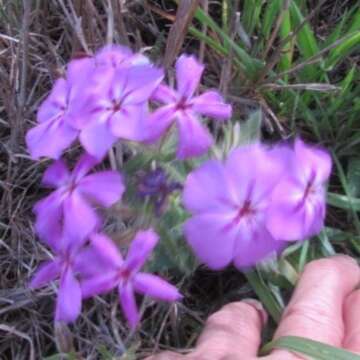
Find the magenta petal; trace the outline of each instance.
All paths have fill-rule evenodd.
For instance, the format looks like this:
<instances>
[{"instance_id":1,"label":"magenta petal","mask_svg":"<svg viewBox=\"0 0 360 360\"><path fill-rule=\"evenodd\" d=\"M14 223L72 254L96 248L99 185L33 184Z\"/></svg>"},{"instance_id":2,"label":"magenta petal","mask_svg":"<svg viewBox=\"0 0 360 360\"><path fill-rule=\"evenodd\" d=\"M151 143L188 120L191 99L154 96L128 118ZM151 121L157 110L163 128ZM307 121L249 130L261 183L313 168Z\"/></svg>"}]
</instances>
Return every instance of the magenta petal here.
<instances>
[{"instance_id":1,"label":"magenta petal","mask_svg":"<svg viewBox=\"0 0 360 360\"><path fill-rule=\"evenodd\" d=\"M84 279L80 282L82 297L87 298L97 295L104 294L112 290L116 285L117 287L116 275L114 272L108 271L100 273L98 268L98 273L92 277L88 277Z\"/></svg>"},{"instance_id":2,"label":"magenta petal","mask_svg":"<svg viewBox=\"0 0 360 360\"><path fill-rule=\"evenodd\" d=\"M40 123L47 122L56 118L62 117L64 113L67 106L68 85L65 79L59 78L54 84L50 94L41 104L38 110L37 115L37 121Z\"/></svg>"},{"instance_id":3,"label":"magenta petal","mask_svg":"<svg viewBox=\"0 0 360 360\"><path fill-rule=\"evenodd\" d=\"M233 187L237 188L236 192L240 203L250 196L255 203L264 199L268 199L273 189L278 183L284 173L284 164L278 156L272 156L268 149L258 143L240 147L231 152L225 164L226 170L233 182ZM241 187L236 185L241 183Z\"/></svg>"},{"instance_id":4,"label":"magenta petal","mask_svg":"<svg viewBox=\"0 0 360 360\"><path fill-rule=\"evenodd\" d=\"M81 244L85 241L87 236L91 234L97 227L99 224L99 220L95 212L92 208L78 191L74 190L69 197L65 199L64 204L64 233L66 238L70 241L69 245L77 246Z\"/></svg>"},{"instance_id":5,"label":"magenta petal","mask_svg":"<svg viewBox=\"0 0 360 360\"><path fill-rule=\"evenodd\" d=\"M52 260L44 263L40 265L32 279L29 286L34 289L37 288L41 287L54 280L59 276L60 270L60 265L58 261L56 260Z\"/></svg>"},{"instance_id":6,"label":"magenta petal","mask_svg":"<svg viewBox=\"0 0 360 360\"><path fill-rule=\"evenodd\" d=\"M60 159L56 161L48 167L44 174L42 179L42 183L47 186L54 187L58 187L64 184L69 178L70 174L68 169L64 161Z\"/></svg>"},{"instance_id":7,"label":"magenta petal","mask_svg":"<svg viewBox=\"0 0 360 360\"><path fill-rule=\"evenodd\" d=\"M160 84L151 96L151 100L160 102L161 103L165 104L169 104L177 102L177 97L175 91L166 85L162 84Z\"/></svg>"},{"instance_id":8,"label":"magenta petal","mask_svg":"<svg viewBox=\"0 0 360 360\"><path fill-rule=\"evenodd\" d=\"M234 252L234 264L237 268L242 269L242 268L252 266L268 257L273 254L276 254L288 244L286 242L280 241L275 240L271 235L264 227L259 227L250 234L244 234L240 232L237 239L236 244L236 249Z\"/></svg>"},{"instance_id":9,"label":"magenta petal","mask_svg":"<svg viewBox=\"0 0 360 360\"><path fill-rule=\"evenodd\" d=\"M55 319L62 322L69 323L75 321L81 311L81 299L82 299L80 286L71 269L66 269L61 279L58 291L58 295L56 309Z\"/></svg>"},{"instance_id":10,"label":"magenta petal","mask_svg":"<svg viewBox=\"0 0 360 360\"><path fill-rule=\"evenodd\" d=\"M126 69L126 85L124 89L124 93L128 94L124 97L124 104L128 105L130 104L134 105L141 104L149 100L150 97L155 90L161 82L164 76L163 70L147 65L141 66L136 66ZM123 77L124 70L119 69L116 73L114 82L116 82L118 77Z\"/></svg>"},{"instance_id":11,"label":"magenta petal","mask_svg":"<svg viewBox=\"0 0 360 360\"><path fill-rule=\"evenodd\" d=\"M190 55L181 55L178 59L176 63L176 72L177 88L180 95L186 98L190 98L194 93L200 82L200 81L204 67L201 63L197 61L195 57Z\"/></svg>"},{"instance_id":12,"label":"magenta petal","mask_svg":"<svg viewBox=\"0 0 360 360\"><path fill-rule=\"evenodd\" d=\"M197 169L191 172L188 176L185 183L183 194L183 202L187 210L194 212L224 212L235 203L236 207L236 203L232 198L229 180L224 168L224 166L220 161L212 160L206 162Z\"/></svg>"},{"instance_id":13,"label":"magenta petal","mask_svg":"<svg viewBox=\"0 0 360 360\"><path fill-rule=\"evenodd\" d=\"M151 274L145 273L139 273L134 277L133 284L135 291L153 298L166 301L176 301L182 297L177 288L166 281L157 276Z\"/></svg>"},{"instance_id":14,"label":"magenta petal","mask_svg":"<svg viewBox=\"0 0 360 360\"><path fill-rule=\"evenodd\" d=\"M314 192L305 197L305 189L302 184L292 179L283 179L273 191L270 206L268 210L266 219L267 227L270 232L276 239L289 241L302 240L319 232L323 225L325 213L325 190L318 186Z\"/></svg>"},{"instance_id":15,"label":"magenta petal","mask_svg":"<svg viewBox=\"0 0 360 360\"><path fill-rule=\"evenodd\" d=\"M312 175L312 173L315 174L315 181L319 183L323 183L327 181L330 175L332 164L331 158L328 152L318 147L308 145L304 143L301 139L297 138L294 147L296 159L296 167L299 179L303 178L303 182L308 182Z\"/></svg>"},{"instance_id":16,"label":"magenta petal","mask_svg":"<svg viewBox=\"0 0 360 360\"><path fill-rule=\"evenodd\" d=\"M30 154L33 159L37 159L43 156L55 159L58 159L61 155L64 149L70 146L78 136L78 130L75 129L67 124L63 118L60 117L53 119L41 123L28 131L26 135L26 143Z\"/></svg>"},{"instance_id":17,"label":"magenta petal","mask_svg":"<svg viewBox=\"0 0 360 360\"><path fill-rule=\"evenodd\" d=\"M146 123L146 127L144 130L144 142L150 143L154 142L160 138L166 130L170 127L173 122L175 115L176 110L174 105L167 105L162 107L161 107L152 113L147 119Z\"/></svg>"},{"instance_id":18,"label":"magenta petal","mask_svg":"<svg viewBox=\"0 0 360 360\"><path fill-rule=\"evenodd\" d=\"M178 118L179 140L177 154L178 159L184 159L198 156L202 155L206 153L213 143L213 140L207 128L201 124L199 120L195 116L189 112L185 113L179 113L177 114Z\"/></svg>"},{"instance_id":19,"label":"magenta petal","mask_svg":"<svg viewBox=\"0 0 360 360\"><path fill-rule=\"evenodd\" d=\"M114 171L102 171L104 172L94 173L87 176L80 181L78 187L79 191L101 206L107 207L111 206L121 199L121 197L125 189L123 182L122 176L118 172Z\"/></svg>"},{"instance_id":20,"label":"magenta petal","mask_svg":"<svg viewBox=\"0 0 360 360\"><path fill-rule=\"evenodd\" d=\"M118 248L111 239L104 234L95 234L91 236L91 246L95 249L99 256L103 258L110 267L116 268L120 267L124 262L121 254Z\"/></svg>"},{"instance_id":21,"label":"magenta petal","mask_svg":"<svg viewBox=\"0 0 360 360\"><path fill-rule=\"evenodd\" d=\"M80 158L76 164L73 170L72 175L75 181L78 181L84 178L87 173L99 162L96 158L88 154L84 153L85 154L82 154Z\"/></svg>"},{"instance_id":22,"label":"magenta petal","mask_svg":"<svg viewBox=\"0 0 360 360\"><path fill-rule=\"evenodd\" d=\"M108 45L100 49L96 54L95 60L97 66L106 66L106 67L110 66L116 68L120 66L126 60L132 55L132 51L128 48L124 46L114 45Z\"/></svg>"},{"instance_id":23,"label":"magenta petal","mask_svg":"<svg viewBox=\"0 0 360 360\"><path fill-rule=\"evenodd\" d=\"M87 126L81 131L80 136L80 141L83 146L90 155L92 155L98 159L102 159L106 153L112 146L116 140L116 137L112 134L110 129L107 123L99 122L95 122Z\"/></svg>"},{"instance_id":24,"label":"magenta petal","mask_svg":"<svg viewBox=\"0 0 360 360\"><path fill-rule=\"evenodd\" d=\"M131 329L135 329L140 320L140 317L135 299L133 287L131 282L126 282L123 286L119 286L118 291L119 289L119 296L121 305L125 316L131 328Z\"/></svg>"},{"instance_id":25,"label":"magenta petal","mask_svg":"<svg viewBox=\"0 0 360 360\"><path fill-rule=\"evenodd\" d=\"M122 110L122 111L115 114L110 118L110 125L112 134L120 138L132 141L142 141L144 137L144 124L145 120L148 116L147 106L141 105L126 105Z\"/></svg>"},{"instance_id":26,"label":"magenta petal","mask_svg":"<svg viewBox=\"0 0 360 360\"><path fill-rule=\"evenodd\" d=\"M126 260L125 259L126 268L134 272L138 271L143 265L156 245L158 241L158 236L152 229L145 231L139 231L136 235L132 242L128 252Z\"/></svg>"},{"instance_id":27,"label":"magenta petal","mask_svg":"<svg viewBox=\"0 0 360 360\"><path fill-rule=\"evenodd\" d=\"M230 217L217 214L203 214L199 215L196 215L185 222L184 231L187 242L192 248L195 254L201 262L206 264L210 268L216 270L221 269L230 264L233 258L233 254L235 247L236 233L227 229L231 221Z\"/></svg>"},{"instance_id":28,"label":"magenta petal","mask_svg":"<svg viewBox=\"0 0 360 360\"><path fill-rule=\"evenodd\" d=\"M195 113L199 113L211 117L221 120L224 119L228 119L232 113L232 109L231 105L224 103L222 96L218 92L214 91L208 91L192 99L191 103L192 105L192 109Z\"/></svg>"},{"instance_id":29,"label":"magenta petal","mask_svg":"<svg viewBox=\"0 0 360 360\"><path fill-rule=\"evenodd\" d=\"M61 221L63 214L61 192L59 191L55 191L45 198L36 203L33 210L36 215L35 228L41 240L45 241L49 245L55 250L59 249L59 242L61 238L62 234L62 230Z\"/></svg>"}]
</instances>

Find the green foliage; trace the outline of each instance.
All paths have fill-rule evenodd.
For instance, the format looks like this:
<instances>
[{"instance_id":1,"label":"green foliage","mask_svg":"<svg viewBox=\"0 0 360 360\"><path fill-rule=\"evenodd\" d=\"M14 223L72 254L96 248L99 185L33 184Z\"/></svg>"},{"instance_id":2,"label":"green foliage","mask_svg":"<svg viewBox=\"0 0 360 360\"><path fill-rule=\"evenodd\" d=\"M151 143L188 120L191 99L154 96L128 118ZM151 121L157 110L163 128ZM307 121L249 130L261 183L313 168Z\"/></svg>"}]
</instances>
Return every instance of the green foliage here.
<instances>
[{"instance_id":1,"label":"green foliage","mask_svg":"<svg viewBox=\"0 0 360 360\"><path fill-rule=\"evenodd\" d=\"M264 346L261 352L261 356L267 354L273 349L284 349L289 350L292 352L309 356L313 359L318 360L327 360L331 359L344 360L355 360L360 359L360 355L332 346L312 340L304 338L293 336L285 336L271 342Z\"/></svg>"}]
</instances>

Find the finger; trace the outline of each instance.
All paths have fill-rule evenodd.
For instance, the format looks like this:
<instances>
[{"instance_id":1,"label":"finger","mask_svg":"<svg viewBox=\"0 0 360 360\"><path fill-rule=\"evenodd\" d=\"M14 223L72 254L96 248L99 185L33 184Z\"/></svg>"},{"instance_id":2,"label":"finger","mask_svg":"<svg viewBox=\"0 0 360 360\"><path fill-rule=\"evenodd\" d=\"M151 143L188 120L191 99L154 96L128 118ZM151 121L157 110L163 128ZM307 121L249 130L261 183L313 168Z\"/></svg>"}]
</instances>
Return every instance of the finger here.
<instances>
[{"instance_id":1,"label":"finger","mask_svg":"<svg viewBox=\"0 0 360 360\"><path fill-rule=\"evenodd\" d=\"M331 258L314 261L308 264L305 268L298 285L288 306L284 313L279 326L275 334L274 338L278 338L284 336L300 336L323 342L335 346L340 346L344 335L344 328L343 315L342 311L345 298L355 287L359 283L360 277L360 270L355 261L349 257L345 256L336 256Z\"/></svg>"},{"instance_id":2,"label":"finger","mask_svg":"<svg viewBox=\"0 0 360 360\"><path fill-rule=\"evenodd\" d=\"M345 335L343 343L343 347L348 350L356 352L360 352L360 290L356 290L348 296L345 302L344 311Z\"/></svg>"},{"instance_id":3,"label":"finger","mask_svg":"<svg viewBox=\"0 0 360 360\"><path fill-rule=\"evenodd\" d=\"M261 340L261 330L265 322L267 316L261 304L255 300L246 300L248 301L237 302L226 305L219 311L210 316L206 324L205 328L198 341L196 350L190 357L197 360L204 359L209 359L209 354L211 354L211 359L225 359L231 355L234 359L242 358L243 359L249 359L256 356Z\"/></svg>"}]
</instances>

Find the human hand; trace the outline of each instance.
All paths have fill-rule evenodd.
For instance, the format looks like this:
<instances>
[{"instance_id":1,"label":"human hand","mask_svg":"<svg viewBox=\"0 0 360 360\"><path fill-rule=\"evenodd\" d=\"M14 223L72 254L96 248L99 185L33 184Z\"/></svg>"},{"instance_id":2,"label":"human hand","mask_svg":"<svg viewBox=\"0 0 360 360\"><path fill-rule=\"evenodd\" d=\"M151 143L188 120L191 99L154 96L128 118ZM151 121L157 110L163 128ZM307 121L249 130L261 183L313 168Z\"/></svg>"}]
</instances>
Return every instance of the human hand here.
<instances>
[{"instance_id":1,"label":"human hand","mask_svg":"<svg viewBox=\"0 0 360 360\"><path fill-rule=\"evenodd\" d=\"M274 335L274 339L286 336L298 336L307 338L355 352L360 352L360 289L354 290L360 281L360 269L354 260L349 257L340 255L330 258L313 261L307 264L295 290L291 300L284 312L280 323ZM226 305L219 311L210 316L201 335L198 340L196 348L190 354L182 355L171 352L164 352L150 357L145 360L255 360L261 343L261 330L267 321L267 316L261 304L255 300L245 300ZM260 358L266 360L298 360L304 358L284 350L274 350L270 355Z\"/></svg>"}]
</instances>

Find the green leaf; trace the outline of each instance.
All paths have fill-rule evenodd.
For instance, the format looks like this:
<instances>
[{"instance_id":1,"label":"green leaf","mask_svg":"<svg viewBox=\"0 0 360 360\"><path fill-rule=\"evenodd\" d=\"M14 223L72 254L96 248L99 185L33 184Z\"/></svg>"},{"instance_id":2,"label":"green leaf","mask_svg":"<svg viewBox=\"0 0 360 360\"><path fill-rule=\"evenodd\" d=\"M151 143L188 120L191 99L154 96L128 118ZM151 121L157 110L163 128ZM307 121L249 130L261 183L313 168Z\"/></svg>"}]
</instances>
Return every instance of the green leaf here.
<instances>
[{"instance_id":1,"label":"green leaf","mask_svg":"<svg viewBox=\"0 0 360 360\"><path fill-rule=\"evenodd\" d=\"M250 114L247 120L243 122L240 123L240 135L238 141L237 146L244 145L255 142L255 141L259 140L261 135L262 115L262 111L259 109Z\"/></svg>"},{"instance_id":2,"label":"green leaf","mask_svg":"<svg viewBox=\"0 0 360 360\"><path fill-rule=\"evenodd\" d=\"M312 30L308 22L302 26L302 27L298 33L296 39L296 43L299 50L305 59L307 59L313 56L319 52L319 48ZM293 30L302 24L305 19L295 1L292 1L289 8L293 26ZM316 79L317 77L317 69L315 65L309 65L304 68L304 72L307 78Z\"/></svg>"},{"instance_id":3,"label":"green leaf","mask_svg":"<svg viewBox=\"0 0 360 360\"><path fill-rule=\"evenodd\" d=\"M314 359L319 360L328 360L332 359L341 360L360 360L360 355L338 348L319 342L312 340L300 337L294 336L284 336L265 345L259 354L264 355L268 354L271 350L276 349L284 349L301 354L307 355Z\"/></svg>"},{"instance_id":4,"label":"green leaf","mask_svg":"<svg viewBox=\"0 0 360 360\"><path fill-rule=\"evenodd\" d=\"M242 14L242 18L244 27L246 32L251 36L253 33L256 25L259 24L259 19L262 7L264 3L262 0L245 0L243 9Z\"/></svg>"},{"instance_id":5,"label":"green leaf","mask_svg":"<svg viewBox=\"0 0 360 360\"><path fill-rule=\"evenodd\" d=\"M275 22L278 16L284 0L272 0L274 1L269 1L267 6L266 7L263 20L262 27L262 28L263 35L266 41L270 38L271 31L275 24Z\"/></svg>"},{"instance_id":6,"label":"green leaf","mask_svg":"<svg viewBox=\"0 0 360 360\"><path fill-rule=\"evenodd\" d=\"M347 175L348 181L349 191L352 196L357 197L360 195L360 158L358 157L349 158Z\"/></svg>"},{"instance_id":7,"label":"green leaf","mask_svg":"<svg viewBox=\"0 0 360 360\"><path fill-rule=\"evenodd\" d=\"M359 198L355 198L351 196L342 195L334 193L329 192L327 195L327 203L332 206L342 209L347 210L351 210L360 211L360 200Z\"/></svg>"},{"instance_id":8,"label":"green leaf","mask_svg":"<svg viewBox=\"0 0 360 360\"><path fill-rule=\"evenodd\" d=\"M277 324L280 320L281 316L282 308L279 303L275 298L271 291L267 286L262 279L260 275L255 269L244 274L261 302L263 304L270 315Z\"/></svg>"},{"instance_id":9,"label":"green leaf","mask_svg":"<svg viewBox=\"0 0 360 360\"><path fill-rule=\"evenodd\" d=\"M232 48L236 57L241 63L246 74L249 78L253 78L257 70L264 65L258 60L253 58L242 48L233 41L210 16L207 15L202 9L198 8L195 13L195 18L200 22L207 25L210 29L217 33L222 39L226 48Z\"/></svg>"},{"instance_id":10,"label":"green leaf","mask_svg":"<svg viewBox=\"0 0 360 360\"><path fill-rule=\"evenodd\" d=\"M281 72L290 69L292 63L293 53L293 41L288 41L284 46L282 50L282 55L279 62L279 69ZM284 12L283 20L280 27L280 35L281 39L284 39L288 37L292 29L291 24L290 14L289 10L288 10ZM287 76L285 79L286 83L287 81Z\"/></svg>"},{"instance_id":11,"label":"green leaf","mask_svg":"<svg viewBox=\"0 0 360 360\"><path fill-rule=\"evenodd\" d=\"M358 31L354 33L350 36L348 37L336 47L330 51L329 55L326 60L325 65L325 69L328 71L332 70L336 64L342 60L347 56L360 45L360 32L358 29Z\"/></svg>"}]
</instances>

